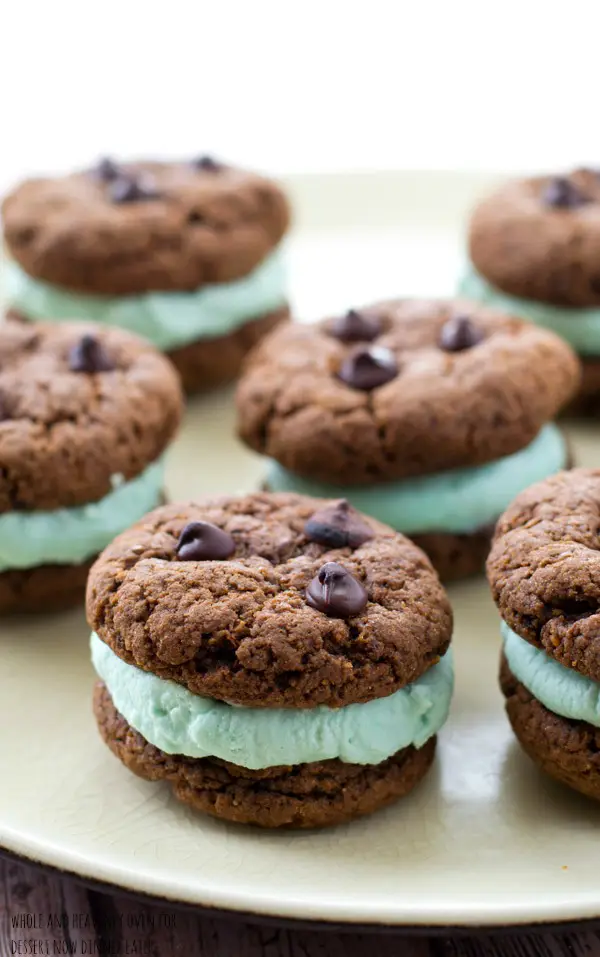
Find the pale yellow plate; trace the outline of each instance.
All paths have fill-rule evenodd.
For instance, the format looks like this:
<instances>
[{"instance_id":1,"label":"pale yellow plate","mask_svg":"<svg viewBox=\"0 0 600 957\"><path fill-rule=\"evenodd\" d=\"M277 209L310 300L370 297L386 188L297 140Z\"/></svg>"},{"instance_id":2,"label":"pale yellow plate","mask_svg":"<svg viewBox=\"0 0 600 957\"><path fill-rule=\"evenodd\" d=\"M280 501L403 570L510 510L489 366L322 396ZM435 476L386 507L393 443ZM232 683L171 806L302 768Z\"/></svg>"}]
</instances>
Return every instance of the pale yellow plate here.
<instances>
[{"instance_id":1,"label":"pale yellow plate","mask_svg":"<svg viewBox=\"0 0 600 957\"><path fill-rule=\"evenodd\" d=\"M88 632L82 613L6 623L0 627L0 738L1 744L0 847L91 879L181 902L284 918L400 925L499 925L600 917L600 878L597 848L600 808L541 777L512 740L496 681L499 648L498 617L482 580L454 587L451 594L456 613L455 654L458 681L450 721L440 736L437 764L417 791L396 806L357 823L321 833L272 833L227 825L192 813L172 799L169 787L137 780L114 759L98 738L91 712L92 669L88 661ZM292 249L293 285L305 316L395 292L446 291L458 262L456 190L442 216L436 182L418 176L393 178L388 190L380 182L348 184L347 200L381 218L367 233L341 236L318 221L322 206L310 206L310 190L318 194L319 183L304 184L309 223ZM179 498L253 488L260 478L261 462L235 444L230 394L222 393L193 404L170 462L169 492ZM570 431L580 463L600 466L599 429L581 426ZM413 227L415 194L430 220L419 232L385 228L384 198L387 208ZM427 207L426 196L436 196L436 211ZM375 189L376 199L368 202L368 189Z\"/></svg>"}]
</instances>

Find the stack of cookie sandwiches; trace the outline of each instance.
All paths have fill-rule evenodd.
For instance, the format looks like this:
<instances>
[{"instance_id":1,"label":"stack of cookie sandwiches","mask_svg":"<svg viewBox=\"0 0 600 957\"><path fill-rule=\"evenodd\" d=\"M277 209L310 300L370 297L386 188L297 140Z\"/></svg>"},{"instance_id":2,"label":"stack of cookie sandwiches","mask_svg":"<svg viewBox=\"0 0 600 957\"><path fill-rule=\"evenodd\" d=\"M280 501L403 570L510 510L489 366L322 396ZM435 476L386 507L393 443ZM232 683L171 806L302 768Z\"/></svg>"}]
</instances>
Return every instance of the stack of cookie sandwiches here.
<instances>
[{"instance_id":1,"label":"stack of cookie sandwiches","mask_svg":"<svg viewBox=\"0 0 600 957\"><path fill-rule=\"evenodd\" d=\"M223 819L269 827L309 827L335 824L373 811L407 794L427 772L434 756L436 734L447 717L454 682L450 652L452 618L449 602L429 561L413 543L378 522L330 503L291 494L257 494L199 504L162 506L119 537L101 555L90 574L86 599L94 665L99 677L93 706L104 742L129 769L144 778L170 782L177 798L194 808Z\"/></svg>"},{"instance_id":2,"label":"stack of cookie sandwiches","mask_svg":"<svg viewBox=\"0 0 600 957\"><path fill-rule=\"evenodd\" d=\"M122 164L106 158L95 167L66 176L25 181L6 197L2 206L5 242L12 260L7 264L4 293L14 314L33 321L87 319L139 333L172 358L187 391L203 391L235 378L245 353L264 334L288 316L283 265L280 244L289 223L289 206L280 188L268 179L221 163L206 155L180 163L139 162Z\"/></svg>"},{"instance_id":3,"label":"stack of cookie sandwiches","mask_svg":"<svg viewBox=\"0 0 600 957\"><path fill-rule=\"evenodd\" d=\"M583 359L583 376L579 395L572 407L574 411L598 413L600 405L600 171L580 168L567 176L542 176L509 182L479 203L472 215L469 232L470 267L461 284L460 293L478 301L505 309L552 330L562 336Z\"/></svg>"},{"instance_id":4,"label":"stack of cookie sandwiches","mask_svg":"<svg viewBox=\"0 0 600 957\"><path fill-rule=\"evenodd\" d=\"M511 725L524 750L547 774L590 797L600 800L600 554L599 550L600 470L575 469L541 482L519 495L499 522L488 564L488 579L501 615L504 646L501 671L501 684Z\"/></svg>"},{"instance_id":5,"label":"stack of cookie sandwiches","mask_svg":"<svg viewBox=\"0 0 600 957\"><path fill-rule=\"evenodd\" d=\"M345 500L410 537L427 552L443 579L457 578L483 570L495 521L517 492L566 466L568 453L563 436L551 420L579 387L579 363L568 345L553 334L502 313L462 301L395 301L381 303L310 325L294 324L278 329L253 352L237 391L239 435L251 448L269 458L265 487Z\"/></svg>"},{"instance_id":6,"label":"stack of cookie sandwiches","mask_svg":"<svg viewBox=\"0 0 600 957\"><path fill-rule=\"evenodd\" d=\"M176 433L183 407L178 378L171 364L150 346L125 331L74 323L33 325L8 321L0 325L0 612L46 610L73 605L83 600L87 575L92 561L114 536L163 501L164 452Z\"/></svg>"}]
</instances>

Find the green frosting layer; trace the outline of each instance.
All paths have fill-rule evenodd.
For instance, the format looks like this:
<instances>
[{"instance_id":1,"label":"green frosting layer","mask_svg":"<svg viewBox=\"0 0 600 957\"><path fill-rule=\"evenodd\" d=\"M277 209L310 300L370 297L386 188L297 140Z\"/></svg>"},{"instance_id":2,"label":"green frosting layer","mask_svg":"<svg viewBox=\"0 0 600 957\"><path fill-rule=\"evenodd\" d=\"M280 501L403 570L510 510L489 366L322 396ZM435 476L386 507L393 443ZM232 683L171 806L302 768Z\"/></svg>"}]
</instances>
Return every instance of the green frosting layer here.
<instances>
[{"instance_id":1,"label":"green frosting layer","mask_svg":"<svg viewBox=\"0 0 600 957\"><path fill-rule=\"evenodd\" d=\"M103 498L79 507L58 509L53 511L12 511L0 515L0 571L31 568L46 564L78 564L95 555L108 545L113 538L159 504L164 484L164 462L161 458L127 483L118 475L113 476L113 490Z\"/></svg>"},{"instance_id":2,"label":"green frosting layer","mask_svg":"<svg viewBox=\"0 0 600 957\"><path fill-rule=\"evenodd\" d=\"M118 711L149 742L166 753L184 755L191 758L216 757L249 769L314 762L337 758L346 763L377 764L409 745L419 748L439 730L447 718L453 689L453 668L451 651L413 683L387 697L335 709L319 706L312 709L273 709L240 707L196 695L173 681L163 679L124 662L95 634L91 636L92 660L97 673L104 682Z\"/></svg>"},{"instance_id":3,"label":"green frosting layer","mask_svg":"<svg viewBox=\"0 0 600 957\"><path fill-rule=\"evenodd\" d=\"M79 294L42 282L31 277L12 261L6 264L4 287L6 303L34 321L90 320L126 329L145 338L165 352L198 340L224 336L253 319L283 307L286 301L286 278L281 252L277 249L251 273L236 281L203 287L193 292L157 292L125 297L104 297Z\"/></svg>"},{"instance_id":4,"label":"green frosting layer","mask_svg":"<svg viewBox=\"0 0 600 957\"><path fill-rule=\"evenodd\" d=\"M505 622L501 622L501 631L504 643L504 651L512 673L530 692L539 701L551 711L566 718L583 721L600 729L600 684L566 667L554 660L543 651L530 644L512 631Z\"/></svg>"},{"instance_id":5,"label":"green frosting layer","mask_svg":"<svg viewBox=\"0 0 600 957\"><path fill-rule=\"evenodd\" d=\"M273 491L294 491L318 497L347 498L355 507L406 534L433 532L460 533L473 531L495 521L517 494L530 485L562 469L568 460L564 437L554 424L547 424L530 445L509 456L477 467L454 470L393 482L359 487L330 485L300 477L271 460L268 467L267 484Z\"/></svg>"},{"instance_id":6,"label":"green frosting layer","mask_svg":"<svg viewBox=\"0 0 600 957\"><path fill-rule=\"evenodd\" d=\"M559 307L541 302L511 296L490 284L471 267L462 278L459 287L459 294L464 297L491 306L496 307L546 328L554 332L570 344L573 349L581 355L596 356L600 355L600 307L578 308Z\"/></svg>"}]
</instances>

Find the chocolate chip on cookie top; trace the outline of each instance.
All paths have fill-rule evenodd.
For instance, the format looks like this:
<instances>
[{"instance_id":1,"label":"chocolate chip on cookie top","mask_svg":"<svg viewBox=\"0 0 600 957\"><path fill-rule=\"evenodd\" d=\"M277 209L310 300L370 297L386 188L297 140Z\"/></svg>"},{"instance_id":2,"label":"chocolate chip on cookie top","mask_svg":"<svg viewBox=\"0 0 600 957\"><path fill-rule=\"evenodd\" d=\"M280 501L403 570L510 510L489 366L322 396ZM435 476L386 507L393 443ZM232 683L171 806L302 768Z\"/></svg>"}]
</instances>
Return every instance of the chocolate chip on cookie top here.
<instances>
[{"instance_id":1,"label":"chocolate chip on cookie top","mask_svg":"<svg viewBox=\"0 0 600 957\"><path fill-rule=\"evenodd\" d=\"M114 370L115 366L105 349L96 336L89 333L84 333L79 340L71 348L69 354L69 367L71 371L90 374Z\"/></svg>"},{"instance_id":2,"label":"chocolate chip on cookie top","mask_svg":"<svg viewBox=\"0 0 600 957\"><path fill-rule=\"evenodd\" d=\"M20 509L54 509L85 504L105 496L114 486L115 475L129 480L141 472L163 452L177 429L183 406L177 376L167 360L141 340L127 332L79 323L42 324L36 325L7 321L0 326L0 400L5 414L0 424L0 513Z\"/></svg>"},{"instance_id":3,"label":"chocolate chip on cookie top","mask_svg":"<svg viewBox=\"0 0 600 957\"><path fill-rule=\"evenodd\" d=\"M600 306L600 179L594 170L579 169L564 177L544 176L508 182L481 201L473 211L469 229L469 251L474 266L483 277L502 291L518 297L559 305L578 307Z\"/></svg>"},{"instance_id":4,"label":"chocolate chip on cookie top","mask_svg":"<svg viewBox=\"0 0 600 957\"><path fill-rule=\"evenodd\" d=\"M203 561L229 558L235 552L235 542L231 535L216 526L206 522L192 522L185 526L179 537L176 550L177 556L181 561Z\"/></svg>"},{"instance_id":5,"label":"chocolate chip on cookie top","mask_svg":"<svg viewBox=\"0 0 600 957\"><path fill-rule=\"evenodd\" d=\"M32 277L82 293L120 296L153 291L192 291L207 284L227 282L241 278L257 267L281 240L290 222L288 202L279 186L266 178L228 165L217 164L206 157L197 162L163 163L156 162L124 163L104 159L93 171L87 170L62 177L26 180L4 199L2 210L5 239L13 259Z\"/></svg>"},{"instance_id":6,"label":"chocolate chip on cookie top","mask_svg":"<svg viewBox=\"0 0 600 957\"><path fill-rule=\"evenodd\" d=\"M503 618L513 631L566 666L600 682L600 470L575 469L563 472L534 485L519 495L499 520L487 566L487 572L493 596Z\"/></svg>"},{"instance_id":7,"label":"chocolate chip on cookie top","mask_svg":"<svg viewBox=\"0 0 600 957\"><path fill-rule=\"evenodd\" d=\"M103 552L90 573L87 596L88 623L124 661L186 686L194 693L252 707L311 707L322 703L334 707L384 696L413 681L444 653L451 638L452 620L449 602L427 557L406 538L372 519L367 519L372 535L356 547L322 545L308 538L306 523L333 503L292 494L258 493L241 498L225 498L205 503L162 506L118 538ZM234 539L235 553L220 560L181 560L182 533L193 523L211 526Z\"/></svg>"},{"instance_id":8,"label":"chocolate chip on cookie top","mask_svg":"<svg viewBox=\"0 0 600 957\"><path fill-rule=\"evenodd\" d=\"M527 445L576 391L581 371L571 348L553 334L502 313L466 302L397 300L368 307L368 314L380 320L382 332L374 343L359 344L341 341L330 333L332 320L314 324L291 324L276 331L253 352L237 391L238 433L250 447L303 477L343 485L368 484L481 464L512 453Z\"/></svg>"},{"instance_id":9,"label":"chocolate chip on cookie top","mask_svg":"<svg viewBox=\"0 0 600 957\"><path fill-rule=\"evenodd\" d=\"M356 509L351 506L346 499L342 499L320 509L310 516L304 527L304 531L308 538L313 541L331 548L356 548L375 536L373 529Z\"/></svg>"},{"instance_id":10,"label":"chocolate chip on cookie top","mask_svg":"<svg viewBox=\"0 0 600 957\"><path fill-rule=\"evenodd\" d=\"M345 342L364 342L374 340L382 331L381 321L375 316L371 316L365 313L350 309L345 315L333 319L328 329L331 335Z\"/></svg>"}]
</instances>

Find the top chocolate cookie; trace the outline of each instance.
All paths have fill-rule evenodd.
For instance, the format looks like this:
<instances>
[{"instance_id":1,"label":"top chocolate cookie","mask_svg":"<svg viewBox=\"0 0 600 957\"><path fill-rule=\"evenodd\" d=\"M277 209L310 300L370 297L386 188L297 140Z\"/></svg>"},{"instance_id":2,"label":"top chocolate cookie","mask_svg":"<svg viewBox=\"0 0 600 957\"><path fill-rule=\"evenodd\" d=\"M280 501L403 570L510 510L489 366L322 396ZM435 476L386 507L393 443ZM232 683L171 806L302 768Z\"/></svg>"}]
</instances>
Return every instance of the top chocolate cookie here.
<instances>
[{"instance_id":1,"label":"top chocolate cookie","mask_svg":"<svg viewBox=\"0 0 600 957\"><path fill-rule=\"evenodd\" d=\"M281 239L289 224L289 208L282 190L269 179L200 156L196 161L176 163L147 162L119 164L106 160L91 169L56 178L41 178L24 181L2 203L5 240L12 256L30 276L65 288L89 294L124 295L155 291L190 291L208 284L236 280L254 269Z\"/></svg>"},{"instance_id":2,"label":"top chocolate cookie","mask_svg":"<svg viewBox=\"0 0 600 957\"><path fill-rule=\"evenodd\" d=\"M478 204L472 215L469 231L470 256L477 270L491 283L503 291L512 295L553 304L579 307L600 305L600 171L580 169L567 176L556 177L544 176L508 182Z\"/></svg>"},{"instance_id":3,"label":"top chocolate cookie","mask_svg":"<svg viewBox=\"0 0 600 957\"><path fill-rule=\"evenodd\" d=\"M577 359L565 343L552 334L497 311L462 301L394 301L380 303L350 314L309 325L290 325L274 332L251 355L237 393L239 435L251 447L300 475L332 483L365 484L483 463L512 453L528 444L577 389L580 374Z\"/></svg>"},{"instance_id":4,"label":"top chocolate cookie","mask_svg":"<svg viewBox=\"0 0 600 957\"><path fill-rule=\"evenodd\" d=\"M113 542L102 554L89 574L87 610L89 624L124 661L188 687L194 693L253 707L313 707L321 704L336 707L385 696L416 679L447 650L453 626L449 601L427 557L408 539L345 505L292 494L260 494L159 508Z\"/></svg>"},{"instance_id":5,"label":"top chocolate cookie","mask_svg":"<svg viewBox=\"0 0 600 957\"><path fill-rule=\"evenodd\" d=\"M107 495L118 475L127 480L136 476L162 453L177 430L182 410L182 399L178 379L170 362L143 341L125 331L77 323L32 325L9 321L0 325L0 513L20 509L50 510L84 504Z\"/></svg>"},{"instance_id":6,"label":"top chocolate cookie","mask_svg":"<svg viewBox=\"0 0 600 957\"><path fill-rule=\"evenodd\" d=\"M564 665L600 682L600 470L574 469L554 476L532 486L519 495L499 520L487 566L487 572L493 596L503 618L516 633Z\"/></svg>"}]
</instances>

